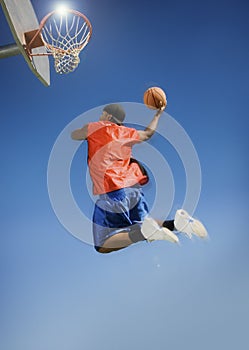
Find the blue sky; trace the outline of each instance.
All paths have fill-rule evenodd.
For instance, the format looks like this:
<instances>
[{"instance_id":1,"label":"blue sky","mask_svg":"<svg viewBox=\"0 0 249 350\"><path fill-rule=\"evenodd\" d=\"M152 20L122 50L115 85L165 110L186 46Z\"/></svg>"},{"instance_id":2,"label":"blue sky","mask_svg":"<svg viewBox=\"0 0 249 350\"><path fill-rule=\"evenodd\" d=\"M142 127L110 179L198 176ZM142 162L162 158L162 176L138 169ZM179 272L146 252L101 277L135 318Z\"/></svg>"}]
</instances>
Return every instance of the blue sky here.
<instances>
[{"instance_id":1,"label":"blue sky","mask_svg":"<svg viewBox=\"0 0 249 350\"><path fill-rule=\"evenodd\" d=\"M66 3L89 16L93 26L92 40L81 55L81 64L74 73L66 76L56 76L51 60L51 86L47 89L34 77L21 56L0 60L1 86L1 240L0 249L1 283L0 302L1 348L11 350L45 350L118 349L196 349L246 348L249 305L248 250L249 243L247 218L248 200L248 134L249 90L248 3L244 1L158 1L116 1L112 0L74 1ZM160 241L152 244L141 243L111 255L98 255L92 247L69 234L58 220L51 206L47 188L47 166L51 150L59 134L73 120L88 111L110 102L124 102L141 103L144 90L153 84L165 88L168 98L167 112L182 126L193 142L201 164L202 176L201 196L195 213L207 226L210 236L209 242L193 241L182 238L180 248ZM92 205L82 200L84 182L81 178L86 147L81 145L72 164L72 190L82 210L90 210ZM171 166L175 179L177 199L183 197L185 179L176 154L169 146L163 153ZM39 20L59 2L32 0ZM0 45L12 42L10 31L0 10ZM150 196L151 187L144 191Z\"/></svg>"}]
</instances>

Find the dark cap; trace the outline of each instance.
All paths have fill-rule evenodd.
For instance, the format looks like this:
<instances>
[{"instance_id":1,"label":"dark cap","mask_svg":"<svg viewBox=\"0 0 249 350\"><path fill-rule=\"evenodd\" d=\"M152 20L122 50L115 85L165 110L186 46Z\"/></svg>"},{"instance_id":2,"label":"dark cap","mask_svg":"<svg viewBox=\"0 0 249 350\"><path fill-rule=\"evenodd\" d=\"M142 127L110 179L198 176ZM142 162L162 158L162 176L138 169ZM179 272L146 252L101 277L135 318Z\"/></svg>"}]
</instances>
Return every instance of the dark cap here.
<instances>
[{"instance_id":1,"label":"dark cap","mask_svg":"<svg viewBox=\"0 0 249 350\"><path fill-rule=\"evenodd\" d=\"M107 112L107 113L112 115L113 116L115 121L119 123L122 123L125 118L125 112L121 105L117 104L108 104L110 105L106 105L103 110Z\"/></svg>"}]
</instances>

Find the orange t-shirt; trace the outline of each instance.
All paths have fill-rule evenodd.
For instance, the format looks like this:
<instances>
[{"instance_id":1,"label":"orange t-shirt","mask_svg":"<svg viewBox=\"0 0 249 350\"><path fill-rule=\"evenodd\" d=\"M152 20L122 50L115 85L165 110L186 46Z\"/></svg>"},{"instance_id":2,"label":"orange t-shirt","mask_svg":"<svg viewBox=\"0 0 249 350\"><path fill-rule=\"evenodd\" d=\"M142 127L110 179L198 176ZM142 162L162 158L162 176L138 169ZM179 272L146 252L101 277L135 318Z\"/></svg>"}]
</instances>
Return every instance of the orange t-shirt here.
<instances>
[{"instance_id":1,"label":"orange t-shirt","mask_svg":"<svg viewBox=\"0 0 249 350\"><path fill-rule=\"evenodd\" d=\"M87 136L88 148L88 164L91 178L93 182L93 194L101 194L132 186L136 184L146 182L147 177L143 175L137 163L130 163L132 145L140 142L139 134L136 129L118 125L108 121L99 121L99 122L88 123L88 132Z\"/></svg>"}]
</instances>

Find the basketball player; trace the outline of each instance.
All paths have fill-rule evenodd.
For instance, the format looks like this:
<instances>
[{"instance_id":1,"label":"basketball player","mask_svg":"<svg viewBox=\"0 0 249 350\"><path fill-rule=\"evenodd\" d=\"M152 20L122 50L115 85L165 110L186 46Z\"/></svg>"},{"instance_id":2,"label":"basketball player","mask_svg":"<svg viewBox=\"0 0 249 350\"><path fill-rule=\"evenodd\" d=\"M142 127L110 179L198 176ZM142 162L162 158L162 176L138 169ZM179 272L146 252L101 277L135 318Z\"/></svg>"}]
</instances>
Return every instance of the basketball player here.
<instances>
[{"instance_id":1,"label":"basketball player","mask_svg":"<svg viewBox=\"0 0 249 350\"><path fill-rule=\"evenodd\" d=\"M132 146L150 139L155 132L164 107L158 110L145 130L138 130L124 126L125 112L120 104L110 104L105 106L99 121L90 123L72 132L71 137L75 140L87 140L88 146L88 163L90 174L93 184L93 194L98 195L93 214L93 233L95 248L99 253L109 253L127 247L132 244L145 240L149 242L157 240L165 240L174 243L179 243L178 236L172 231L178 231L184 233L190 237L194 234L202 238L208 236L205 227L197 220L189 216L187 212L182 209L177 211L174 220L166 220L160 224L149 216L149 209L142 190L142 185L148 182L148 175L142 165L132 157Z\"/></svg>"}]
</instances>

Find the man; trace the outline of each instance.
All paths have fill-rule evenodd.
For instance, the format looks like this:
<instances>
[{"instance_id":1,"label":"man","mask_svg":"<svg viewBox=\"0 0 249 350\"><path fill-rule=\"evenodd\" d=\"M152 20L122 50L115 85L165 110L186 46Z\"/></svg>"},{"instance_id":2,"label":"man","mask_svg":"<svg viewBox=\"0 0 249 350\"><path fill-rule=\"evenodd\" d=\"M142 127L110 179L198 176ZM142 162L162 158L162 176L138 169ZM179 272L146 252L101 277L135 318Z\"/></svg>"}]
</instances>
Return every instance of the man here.
<instances>
[{"instance_id":1,"label":"man","mask_svg":"<svg viewBox=\"0 0 249 350\"><path fill-rule=\"evenodd\" d=\"M186 234L190 237L194 234L203 238L207 236L206 228L197 220L189 216L187 212L181 209L176 212L175 219L162 222L161 226L149 216L149 210L141 186L148 181L148 176L142 165L132 157L132 146L150 139L155 132L161 115L165 108L158 109L152 120L144 130L138 130L124 126L125 112L120 104L110 104L105 106L98 122L89 123L81 128L73 131L71 137L75 140L87 140L88 146L88 163L90 174L93 184L93 193L99 196L95 205L93 217L93 232L95 248L99 253L107 253L125 248L134 243L146 240L150 242L156 240L165 240L174 243L178 243L179 239L173 231L177 230Z\"/></svg>"}]
</instances>

